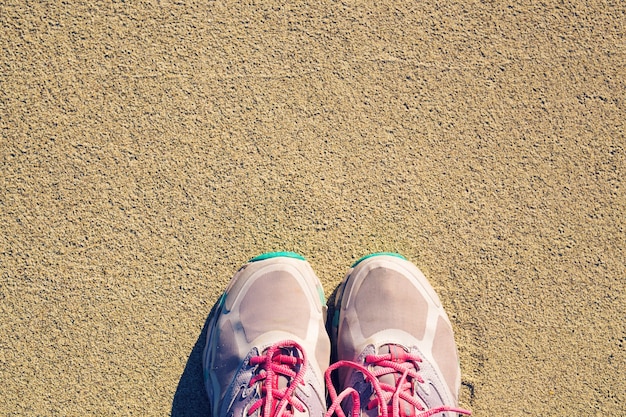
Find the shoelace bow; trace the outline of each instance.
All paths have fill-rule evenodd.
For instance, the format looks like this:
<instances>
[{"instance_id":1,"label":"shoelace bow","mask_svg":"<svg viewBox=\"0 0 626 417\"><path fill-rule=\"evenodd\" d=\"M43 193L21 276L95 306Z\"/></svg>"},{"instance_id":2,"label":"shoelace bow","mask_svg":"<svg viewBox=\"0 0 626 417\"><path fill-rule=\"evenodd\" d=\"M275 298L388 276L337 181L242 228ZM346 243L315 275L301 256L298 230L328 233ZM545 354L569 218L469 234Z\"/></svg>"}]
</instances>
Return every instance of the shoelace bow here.
<instances>
[{"instance_id":1,"label":"shoelace bow","mask_svg":"<svg viewBox=\"0 0 626 417\"><path fill-rule=\"evenodd\" d=\"M284 417L293 416L293 407L301 412L305 411L304 404L293 395L298 385L304 385L304 376L307 362L304 350L300 345L290 340L277 343L268 348L263 355L250 358L250 365L259 365L258 373L251 379L249 386L251 387L257 383L261 382L261 398L250 407L247 414L251 415L261 407L263 417ZM282 375L290 381L286 387L279 388L279 379ZM298 356L292 356L284 353L286 349L297 352Z\"/></svg>"},{"instance_id":2,"label":"shoelace bow","mask_svg":"<svg viewBox=\"0 0 626 417\"><path fill-rule=\"evenodd\" d=\"M393 353L378 355L368 355L365 359L365 364L374 366L373 370L351 361L340 361L330 366L325 374L326 383L332 403L325 417L331 417L334 412L339 417L346 417L341 407L343 400L349 396L352 398L353 403L350 417L360 417L360 401L358 391L351 387L346 388L338 395L332 383L331 373L341 367L350 367L362 373L366 381L372 385L374 392L374 398L365 406L369 410L378 407L380 417L401 417L400 406L400 400L403 400L414 406L416 410L422 412L414 417L429 417L445 411L471 415L470 411L454 407L444 406L426 410L418 398L413 395L413 381L420 383L425 382L418 373L419 369L418 365L422 360L417 355L408 353L403 350L399 352L395 349ZM396 386L380 382L378 378L388 374L394 374Z\"/></svg>"}]
</instances>

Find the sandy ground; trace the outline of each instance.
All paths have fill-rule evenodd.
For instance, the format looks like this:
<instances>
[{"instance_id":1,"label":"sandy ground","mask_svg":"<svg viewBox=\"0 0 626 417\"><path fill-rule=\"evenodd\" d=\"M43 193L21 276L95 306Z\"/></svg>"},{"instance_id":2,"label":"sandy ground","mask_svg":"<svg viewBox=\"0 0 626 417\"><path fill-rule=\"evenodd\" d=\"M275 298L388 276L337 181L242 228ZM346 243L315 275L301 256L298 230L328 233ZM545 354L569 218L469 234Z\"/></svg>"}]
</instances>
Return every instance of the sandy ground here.
<instances>
[{"instance_id":1,"label":"sandy ground","mask_svg":"<svg viewBox=\"0 0 626 417\"><path fill-rule=\"evenodd\" d=\"M433 2L410 1L278 3L160 1L30 2L7 0L0 7L0 416L150 415L205 416L208 405L202 387L200 357L206 317L235 270L250 257L269 250L293 250L308 257L330 297L352 261L373 251L398 251L416 263L432 281L453 320L463 371L462 404L479 416L626 415L625 165L626 7L622 2L499 1Z\"/></svg>"}]
</instances>

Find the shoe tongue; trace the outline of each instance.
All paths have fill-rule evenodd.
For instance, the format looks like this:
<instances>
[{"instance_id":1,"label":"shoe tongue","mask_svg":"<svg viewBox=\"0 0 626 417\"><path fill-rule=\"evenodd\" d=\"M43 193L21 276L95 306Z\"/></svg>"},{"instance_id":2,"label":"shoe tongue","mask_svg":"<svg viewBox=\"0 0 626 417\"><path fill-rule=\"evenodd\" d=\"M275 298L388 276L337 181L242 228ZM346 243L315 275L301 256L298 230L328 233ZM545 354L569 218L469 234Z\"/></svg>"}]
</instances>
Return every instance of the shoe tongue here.
<instances>
[{"instance_id":1,"label":"shoe tongue","mask_svg":"<svg viewBox=\"0 0 626 417\"><path fill-rule=\"evenodd\" d=\"M392 354L392 360L396 362L404 362L403 356L407 353L405 348L400 345L392 344L387 344L379 347L379 355Z\"/></svg>"},{"instance_id":2,"label":"shoe tongue","mask_svg":"<svg viewBox=\"0 0 626 417\"><path fill-rule=\"evenodd\" d=\"M380 347L378 353L380 355L392 354L392 358L397 358L392 360L395 362L403 362L405 361L400 359L406 351L401 345L388 344ZM401 374L397 373L390 373L381 376L378 378L380 382L395 387L398 381L401 377ZM414 416L416 413L414 406L406 401L401 399L399 403L400 407L400 416ZM381 369L382 368L376 365L375 370Z\"/></svg>"},{"instance_id":3,"label":"shoe tongue","mask_svg":"<svg viewBox=\"0 0 626 417\"><path fill-rule=\"evenodd\" d=\"M281 374L281 375L278 376L278 388L281 389L287 388L290 382L289 378ZM279 352L282 355L293 356L293 349L285 348L281 348Z\"/></svg>"},{"instance_id":4,"label":"shoe tongue","mask_svg":"<svg viewBox=\"0 0 626 417\"><path fill-rule=\"evenodd\" d=\"M289 384L289 380L284 376L282 376L282 375L278 377L278 388L281 389L287 388Z\"/></svg>"},{"instance_id":5,"label":"shoe tongue","mask_svg":"<svg viewBox=\"0 0 626 417\"><path fill-rule=\"evenodd\" d=\"M283 375L278 375L277 381L278 389L286 389L292 382L293 384L293 379L287 377ZM308 412L306 406L304 412L301 412L296 408L289 405L286 407L293 413L293 417L309 417ZM283 348L280 350L280 354L296 357L301 357L297 349L287 348ZM298 371L298 365L293 371Z\"/></svg>"}]
</instances>

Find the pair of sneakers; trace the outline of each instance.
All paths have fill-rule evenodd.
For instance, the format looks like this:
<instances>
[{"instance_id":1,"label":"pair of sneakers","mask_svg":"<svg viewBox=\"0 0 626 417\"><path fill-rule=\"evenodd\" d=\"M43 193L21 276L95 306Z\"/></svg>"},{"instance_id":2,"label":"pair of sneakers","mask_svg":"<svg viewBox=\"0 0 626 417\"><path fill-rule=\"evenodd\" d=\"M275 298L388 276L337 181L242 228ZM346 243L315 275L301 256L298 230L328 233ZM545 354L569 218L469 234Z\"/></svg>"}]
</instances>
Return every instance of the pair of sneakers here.
<instances>
[{"instance_id":1,"label":"pair of sneakers","mask_svg":"<svg viewBox=\"0 0 626 417\"><path fill-rule=\"evenodd\" d=\"M326 327L326 302L322 285L306 259L293 252L272 252L253 258L235 274L218 304L209 324L203 359L204 379L213 417L329 417L334 414L340 417L362 417L453 416L470 413L457 407L460 382L460 369L451 325L436 293L417 267L399 254L379 253L366 256L352 266L338 289L329 337Z\"/></svg>"}]
</instances>

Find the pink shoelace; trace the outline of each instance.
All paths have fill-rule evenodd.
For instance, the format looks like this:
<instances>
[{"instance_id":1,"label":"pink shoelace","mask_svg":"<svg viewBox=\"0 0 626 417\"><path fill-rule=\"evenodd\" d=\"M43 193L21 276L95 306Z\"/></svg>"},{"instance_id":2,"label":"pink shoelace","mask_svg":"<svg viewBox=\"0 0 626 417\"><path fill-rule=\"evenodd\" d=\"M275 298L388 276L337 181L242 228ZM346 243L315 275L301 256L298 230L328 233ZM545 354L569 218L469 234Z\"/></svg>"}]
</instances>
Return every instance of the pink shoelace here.
<instances>
[{"instance_id":1,"label":"pink shoelace","mask_svg":"<svg viewBox=\"0 0 626 417\"><path fill-rule=\"evenodd\" d=\"M305 405L293 395L298 385L304 385L304 377L307 361L303 348L294 341L287 340L275 344L268 348L263 355L250 358L250 365L260 365L258 373L250 380L250 386L262 381L261 390L262 396L249 409L247 414L252 415L257 409L262 408L262 417L293 416L293 408L304 413ZM286 387L279 387L279 379L282 375L291 381ZM289 349L297 351L298 356L294 356L284 353Z\"/></svg>"},{"instance_id":2,"label":"pink shoelace","mask_svg":"<svg viewBox=\"0 0 626 417\"><path fill-rule=\"evenodd\" d=\"M458 408L445 406L427 410L413 394L412 390L413 380L419 383L424 382L418 373L421 360L417 355L406 353L400 348L388 354L367 356L365 362L375 367L371 372L367 367L351 361L339 361L328 368L325 374L325 380L332 403L324 417L331 417L334 413L339 417L346 417L341 407L342 401L350 396L353 402L350 417L358 417L360 413L360 403L359 392L350 386L338 394L333 386L331 373L341 367L349 367L361 372L374 389L374 398L367 404L367 409L379 408L379 417L403 417L400 408L400 400L404 400L422 412L414 417L428 417L447 411L470 415L472 412ZM250 357L250 365L260 365L258 373L250 381L250 387L261 381L261 397L249 409L247 414L252 415L261 407L263 417L288 417L294 415L293 409L305 412L305 405L293 395L298 385L304 385L304 377L307 361L304 349L296 342L288 340L271 345L263 355ZM394 374L396 385L392 385L380 382L378 378L388 374ZM281 388L278 381L281 376L291 381L287 386ZM296 350L298 357L284 353L289 349Z\"/></svg>"},{"instance_id":3,"label":"pink shoelace","mask_svg":"<svg viewBox=\"0 0 626 417\"><path fill-rule=\"evenodd\" d=\"M329 367L325 374L326 383L332 403L325 417L331 417L334 412L339 417L346 417L341 405L344 399L350 396L353 402L350 417L359 417L361 408L359 394L354 388L348 387L338 395L332 383L331 373L341 367L350 367L362 373L365 379L372 385L374 392L374 398L365 406L368 410L378 407L380 417L405 417L401 410L400 399L414 406L419 413L414 417L428 417L444 412L454 412L467 415L471 415L470 411L454 407L444 406L426 410L418 398L413 395L413 381L420 383L425 382L418 373L421 360L417 355L408 353L401 349L392 349L390 353L379 355L368 355L365 360L366 365L374 365L372 371L366 367L351 361L339 361ZM378 378L390 374L394 374L395 386L381 382Z\"/></svg>"}]
</instances>

